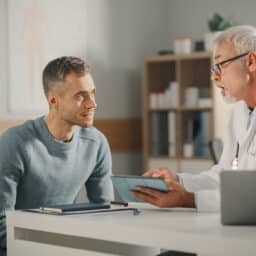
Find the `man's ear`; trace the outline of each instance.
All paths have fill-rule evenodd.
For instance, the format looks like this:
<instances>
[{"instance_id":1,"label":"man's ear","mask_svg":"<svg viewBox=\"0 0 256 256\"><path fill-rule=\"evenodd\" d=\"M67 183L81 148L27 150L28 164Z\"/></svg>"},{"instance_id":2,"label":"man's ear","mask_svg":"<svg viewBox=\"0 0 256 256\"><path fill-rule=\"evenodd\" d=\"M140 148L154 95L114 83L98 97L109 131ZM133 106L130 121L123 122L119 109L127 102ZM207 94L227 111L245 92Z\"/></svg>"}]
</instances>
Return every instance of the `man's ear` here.
<instances>
[{"instance_id":1,"label":"man's ear","mask_svg":"<svg viewBox=\"0 0 256 256\"><path fill-rule=\"evenodd\" d=\"M247 68L248 66L248 71L251 72L256 72L256 52L252 51L251 50L248 54L248 56L246 62Z\"/></svg>"},{"instance_id":2,"label":"man's ear","mask_svg":"<svg viewBox=\"0 0 256 256\"><path fill-rule=\"evenodd\" d=\"M50 107L50 109L58 109L58 103L57 94L51 91L49 91L47 96L47 100Z\"/></svg>"}]
</instances>

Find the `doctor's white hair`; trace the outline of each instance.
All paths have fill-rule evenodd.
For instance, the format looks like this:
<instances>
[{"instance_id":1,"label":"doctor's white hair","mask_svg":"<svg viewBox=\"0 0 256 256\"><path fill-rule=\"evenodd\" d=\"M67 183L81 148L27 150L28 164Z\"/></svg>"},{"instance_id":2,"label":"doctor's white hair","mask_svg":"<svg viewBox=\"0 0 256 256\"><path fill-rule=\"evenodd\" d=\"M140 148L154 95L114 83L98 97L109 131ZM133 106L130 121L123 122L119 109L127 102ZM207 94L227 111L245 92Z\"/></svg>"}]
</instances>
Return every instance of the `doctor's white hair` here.
<instances>
[{"instance_id":1,"label":"doctor's white hair","mask_svg":"<svg viewBox=\"0 0 256 256\"><path fill-rule=\"evenodd\" d=\"M240 26L235 26L228 29L224 31L219 35L218 35L214 41L215 48L217 46L224 41L228 41L232 42L237 53L240 54L250 51L256 51L256 28L252 26L247 25L244 25Z\"/></svg>"}]
</instances>

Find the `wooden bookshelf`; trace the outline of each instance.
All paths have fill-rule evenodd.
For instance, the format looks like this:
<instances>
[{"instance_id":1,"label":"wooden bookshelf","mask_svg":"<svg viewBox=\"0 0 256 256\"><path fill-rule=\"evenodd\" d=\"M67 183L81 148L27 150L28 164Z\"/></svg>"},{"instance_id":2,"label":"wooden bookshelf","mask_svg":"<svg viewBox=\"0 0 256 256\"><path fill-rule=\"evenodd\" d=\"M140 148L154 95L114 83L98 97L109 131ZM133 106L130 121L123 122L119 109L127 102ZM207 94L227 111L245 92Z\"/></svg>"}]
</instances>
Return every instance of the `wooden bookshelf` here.
<instances>
[{"instance_id":1,"label":"wooden bookshelf","mask_svg":"<svg viewBox=\"0 0 256 256\"><path fill-rule=\"evenodd\" d=\"M182 171L180 168L182 161L204 161L208 160L210 166L212 163L208 154L206 147L208 140L212 139L214 123L213 116L213 95L212 84L210 79L211 53L207 52L200 52L187 55L172 55L147 57L144 62L142 91L143 103L142 108L143 122L142 126L143 148L143 160L144 170L156 167L151 162L156 160L160 167L162 161L165 165L168 161L175 162L176 171ZM163 117L165 121L157 128L161 138L160 143L164 141L162 131L165 135L167 130L168 132L166 139L168 145L168 149L166 152L166 144L158 150L156 141L158 136L151 130L156 130L157 125L155 121L158 117L160 121ZM194 105L188 105L189 96L188 89L192 87L197 88L198 92L198 102ZM188 137L190 137L190 145L192 142L194 149L193 155L188 156L184 156L184 144L187 143ZM168 113L175 113L171 114L175 121L172 127L175 127L174 135L170 136L170 119ZM200 131L200 142L204 142L204 147L197 146L196 141L199 135L195 134ZM175 150L173 155L172 143L168 143L170 139L168 136L174 138ZM192 122L193 134L189 136L189 128ZM206 119L207 129L202 127ZM198 132L195 124L197 121L199 124ZM175 87L170 86L171 81L175 83ZM204 152L199 154L195 149ZM168 126L166 131L164 123ZM177 88L174 92L171 88Z\"/></svg>"}]
</instances>

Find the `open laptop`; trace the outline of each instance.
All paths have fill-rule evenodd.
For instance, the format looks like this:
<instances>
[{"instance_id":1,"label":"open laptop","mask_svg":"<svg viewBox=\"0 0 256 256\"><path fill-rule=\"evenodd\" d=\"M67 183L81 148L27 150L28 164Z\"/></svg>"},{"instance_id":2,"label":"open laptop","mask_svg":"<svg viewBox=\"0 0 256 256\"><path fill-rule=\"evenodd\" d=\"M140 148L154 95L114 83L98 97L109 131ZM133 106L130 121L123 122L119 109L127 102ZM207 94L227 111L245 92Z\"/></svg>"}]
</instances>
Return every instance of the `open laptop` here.
<instances>
[{"instance_id":1,"label":"open laptop","mask_svg":"<svg viewBox=\"0 0 256 256\"><path fill-rule=\"evenodd\" d=\"M220 187L221 189L221 220L222 224L227 225L256 225L256 171L239 171L222 171L220 175L220 179L221 183Z\"/></svg>"}]
</instances>

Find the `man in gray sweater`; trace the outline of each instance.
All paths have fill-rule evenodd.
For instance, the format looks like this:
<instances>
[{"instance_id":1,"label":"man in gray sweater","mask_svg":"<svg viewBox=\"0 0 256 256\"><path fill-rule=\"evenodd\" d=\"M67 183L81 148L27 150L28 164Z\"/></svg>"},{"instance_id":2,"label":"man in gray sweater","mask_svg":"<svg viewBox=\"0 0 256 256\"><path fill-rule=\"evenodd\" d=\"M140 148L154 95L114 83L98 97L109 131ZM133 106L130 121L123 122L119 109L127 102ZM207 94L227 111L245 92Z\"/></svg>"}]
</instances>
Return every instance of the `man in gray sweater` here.
<instances>
[{"instance_id":1,"label":"man in gray sweater","mask_svg":"<svg viewBox=\"0 0 256 256\"><path fill-rule=\"evenodd\" d=\"M5 209L14 209L37 208L41 206L59 204L73 203L84 184L86 189L88 198L91 202L107 202L113 200L113 189L111 179L111 155L107 141L103 134L93 127L94 112L96 108L95 95L95 88L88 64L79 58L71 57L62 57L49 62L43 72L43 82L44 90L50 109L47 115L34 120L25 122L24 124L10 129L0 137L0 255L2 256L6 248L6 242Z\"/></svg>"}]
</instances>

